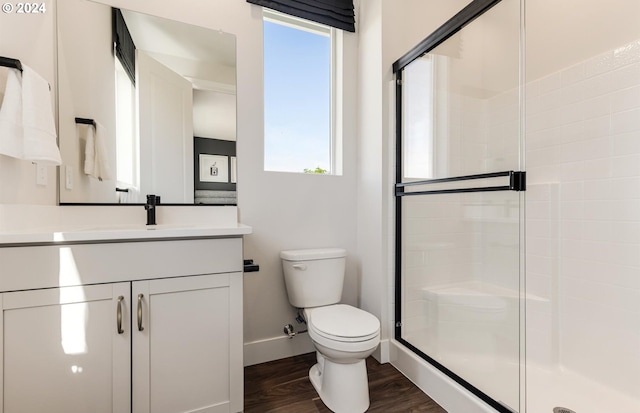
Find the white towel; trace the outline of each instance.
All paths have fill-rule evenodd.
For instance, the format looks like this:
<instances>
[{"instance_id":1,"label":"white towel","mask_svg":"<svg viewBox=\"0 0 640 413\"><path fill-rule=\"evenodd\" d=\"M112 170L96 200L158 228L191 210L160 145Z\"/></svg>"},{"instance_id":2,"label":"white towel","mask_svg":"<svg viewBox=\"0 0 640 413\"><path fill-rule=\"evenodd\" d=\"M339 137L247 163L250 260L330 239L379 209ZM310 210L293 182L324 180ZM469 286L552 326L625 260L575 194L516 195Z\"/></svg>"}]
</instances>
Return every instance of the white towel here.
<instances>
[{"instance_id":1,"label":"white towel","mask_svg":"<svg viewBox=\"0 0 640 413\"><path fill-rule=\"evenodd\" d=\"M4 97L0 105L0 154L16 158L23 158L23 152L22 91L22 77L20 72L16 69L10 69L4 70L2 67L3 74L6 73L6 80L4 90Z\"/></svg>"},{"instance_id":2,"label":"white towel","mask_svg":"<svg viewBox=\"0 0 640 413\"><path fill-rule=\"evenodd\" d=\"M80 139L84 138L86 142L85 146L84 161L84 173L90 176L97 178L96 173L95 160L96 162L95 149L95 129L92 125L82 124L76 124L76 128Z\"/></svg>"},{"instance_id":3,"label":"white towel","mask_svg":"<svg viewBox=\"0 0 640 413\"><path fill-rule=\"evenodd\" d=\"M36 72L29 67L23 64L22 81L22 111L24 141L23 142L23 159L41 163L57 165L61 165L61 158L56 139L57 137L52 109L51 94L49 83Z\"/></svg>"},{"instance_id":4,"label":"white towel","mask_svg":"<svg viewBox=\"0 0 640 413\"><path fill-rule=\"evenodd\" d=\"M109 163L109 159L104 137L104 131L102 125L97 122L95 128L91 125L78 125L78 128L84 128L86 131L86 143L85 150L84 173L100 180L109 180L113 179Z\"/></svg>"},{"instance_id":5,"label":"white towel","mask_svg":"<svg viewBox=\"0 0 640 413\"><path fill-rule=\"evenodd\" d=\"M11 157L33 161L38 163L60 165L61 158L56 139L56 133L51 101L51 94L48 82L29 67L23 64L22 74L16 69L9 69L7 76L3 102L0 108L0 153Z\"/></svg>"},{"instance_id":6,"label":"white towel","mask_svg":"<svg viewBox=\"0 0 640 413\"><path fill-rule=\"evenodd\" d=\"M127 188L128 192L118 192L118 198L119 196L118 202L122 204L136 203L140 203L140 192L138 188L118 182L118 188Z\"/></svg>"}]
</instances>

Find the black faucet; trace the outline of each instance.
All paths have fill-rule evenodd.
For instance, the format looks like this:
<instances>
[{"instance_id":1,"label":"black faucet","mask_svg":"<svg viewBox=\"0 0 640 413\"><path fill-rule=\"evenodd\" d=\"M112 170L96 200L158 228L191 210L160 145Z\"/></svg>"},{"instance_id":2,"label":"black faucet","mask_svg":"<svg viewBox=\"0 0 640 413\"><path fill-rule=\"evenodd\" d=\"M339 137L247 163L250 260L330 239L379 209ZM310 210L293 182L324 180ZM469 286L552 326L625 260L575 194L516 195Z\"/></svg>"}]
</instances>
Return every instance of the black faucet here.
<instances>
[{"instance_id":1,"label":"black faucet","mask_svg":"<svg viewBox=\"0 0 640 413\"><path fill-rule=\"evenodd\" d=\"M147 212L147 225L156 225L156 206L160 204L160 196L152 194L146 195L147 201L145 205L145 209Z\"/></svg>"}]
</instances>

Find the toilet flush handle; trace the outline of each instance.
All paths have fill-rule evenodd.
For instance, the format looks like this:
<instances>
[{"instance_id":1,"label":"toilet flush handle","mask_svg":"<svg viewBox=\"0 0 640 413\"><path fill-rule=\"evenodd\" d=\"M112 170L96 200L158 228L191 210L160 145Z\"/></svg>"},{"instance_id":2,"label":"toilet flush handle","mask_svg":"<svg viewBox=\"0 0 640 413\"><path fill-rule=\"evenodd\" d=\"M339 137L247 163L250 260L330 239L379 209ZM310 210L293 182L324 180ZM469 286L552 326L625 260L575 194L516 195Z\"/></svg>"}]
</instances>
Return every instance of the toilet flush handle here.
<instances>
[{"instance_id":1,"label":"toilet flush handle","mask_svg":"<svg viewBox=\"0 0 640 413\"><path fill-rule=\"evenodd\" d=\"M306 264L293 264L292 266L294 269L301 270L303 271L307 269L307 268Z\"/></svg>"}]
</instances>

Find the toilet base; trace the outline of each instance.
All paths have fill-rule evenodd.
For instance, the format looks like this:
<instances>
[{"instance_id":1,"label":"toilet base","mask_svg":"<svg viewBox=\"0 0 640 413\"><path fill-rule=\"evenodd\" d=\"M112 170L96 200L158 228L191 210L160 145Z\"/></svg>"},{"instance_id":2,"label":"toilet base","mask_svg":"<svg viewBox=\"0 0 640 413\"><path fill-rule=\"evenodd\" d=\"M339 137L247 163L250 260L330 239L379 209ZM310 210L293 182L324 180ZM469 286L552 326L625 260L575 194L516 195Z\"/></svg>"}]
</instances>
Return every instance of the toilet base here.
<instances>
[{"instance_id":1,"label":"toilet base","mask_svg":"<svg viewBox=\"0 0 640 413\"><path fill-rule=\"evenodd\" d=\"M348 364L336 363L324 357L319 353L317 353L318 361L309 371L309 377L311 382L324 404L335 413L363 413L369 408L369 397L368 381L365 360L360 360L355 363Z\"/></svg>"}]
</instances>

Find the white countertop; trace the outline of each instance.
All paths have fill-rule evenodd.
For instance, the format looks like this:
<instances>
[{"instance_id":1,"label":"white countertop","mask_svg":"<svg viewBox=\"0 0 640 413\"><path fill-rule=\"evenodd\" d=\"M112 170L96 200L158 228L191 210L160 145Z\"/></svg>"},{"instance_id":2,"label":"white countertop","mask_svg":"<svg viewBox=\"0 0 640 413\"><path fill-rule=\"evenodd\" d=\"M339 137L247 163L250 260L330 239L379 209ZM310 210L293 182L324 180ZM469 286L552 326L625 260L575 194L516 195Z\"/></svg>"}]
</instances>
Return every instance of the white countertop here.
<instances>
[{"instance_id":1,"label":"white countertop","mask_svg":"<svg viewBox=\"0 0 640 413\"><path fill-rule=\"evenodd\" d=\"M200 224L161 224L153 226L137 225L77 226L32 228L28 230L0 232L0 246L12 246L18 244L58 244L70 242L83 242L92 243L120 241L144 240L206 238L219 237L236 237L252 233L252 227L241 224L218 224L214 225Z\"/></svg>"},{"instance_id":2,"label":"white countertop","mask_svg":"<svg viewBox=\"0 0 640 413\"><path fill-rule=\"evenodd\" d=\"M157 226L146 226L146 212L142 206L61 206L21 205L0 205L0 247L35 244L92 243L143 240L238 237L252 233L252 228L238 223L238 207L163 206L157 210Z\"/></svg>"}]
</instances>

